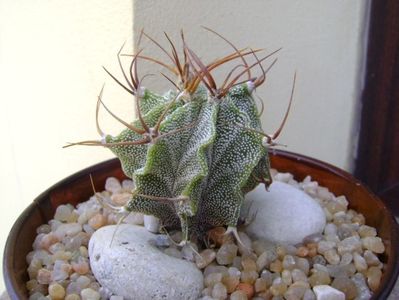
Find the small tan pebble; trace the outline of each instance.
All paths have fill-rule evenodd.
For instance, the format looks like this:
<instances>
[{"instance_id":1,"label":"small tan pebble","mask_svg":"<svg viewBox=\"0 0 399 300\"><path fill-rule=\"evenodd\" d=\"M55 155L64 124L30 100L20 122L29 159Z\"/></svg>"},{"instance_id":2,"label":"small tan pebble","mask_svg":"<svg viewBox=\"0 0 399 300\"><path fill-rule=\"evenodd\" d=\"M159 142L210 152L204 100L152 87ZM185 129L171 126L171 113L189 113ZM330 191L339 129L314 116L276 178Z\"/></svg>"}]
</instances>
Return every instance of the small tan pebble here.
<instances>
[{"instance_id":1,"label":"small tan pebble","mask_svg":"<svg viewBox=\"0 0 399 300\"><path fill-rule=\"evenodd\" d=\"M358 213L357 213L353 216L352 220L352 223L355 223L360 225L364 225L365 223L365 218L362 214Z\"/></svg>"},{"instance_id":2,"label":"small tan pebble","mask_svg":"<svg viewBox=\"0 0 399 300\"><path fill-rule=\"evenodd\" d=\"M333 194L327 189L329 188L319 186L317 189L317 197L323 200L328 201L332 200L333 198Z\"/></svg>"},{"instance_id":3,"label":"small tan pebble","mask_svg":"<svg viewBox=\"0 0 399 300\"><path fill-rule=\"evenodd\" d=\"M296 267L296 263L295 258L291 255L285 255L283 261L282 260L283 269L290 270L294 269Z\"/></svg>"},{"instance_id":4,"label":"small tan pebble","mask_svg":"<svg viewBox=\"0 0 399 300\"><path fill-rule=\"evenodd\" d=\"M273 298L273 294L269 291L271 290L267 290L267 291L260 293L257 294L257 296L261 298L263 300L269 300ZM280 297L279 300L281 299Z\"/></svg>"},{"instance_id":5,"label":"small tan pebble","mask_svg":"<svg viewBox=\"0 0 399 300\"><path fill-rule=\"evenodd\" d=\"M36 233L39 234L44 233L42 234L47 234L47 233L51 232L51 226L47 224L42 224L44 225L41 225L36 229Z\"/></svg>"},{"instance_id":6,"label":"small tan pebble","mask_svg":"<svg viewBox=\"0 0 399 300\"><path fill-rule=\"evenodd\" d=\"M227 290L225 286L222 283L218 282L213 286L212 293L212 297L218 299L227 299Z\"/></svg>"},{"instance_id":7,"label":"small tan pebble","mask_svg":"<svg viewBox=\"0 0 399 300\"><path fill-rule=\"evenodd\" d=\"M243 268L244 271L255 271L257 270L257 266L255 261L252 259L248 257L241 259L241 264Z\"/></svg>"},{"instance_id":8,"label":"small tan pebble","mask_svg":"<svg viewBox=\"0 0 399 300\"><path fill-rule=\"evenodd\" d=\"M308 279L309 282L312 287L319 285L328 285L331 283L331 279L328 272L317 270L314 271L314 272Z\"/></svg>"},{"instance_id":9,"label":"small tan pebble","mask_svg":"<svg viewBox=\"0 0 399 300\"><path fill-rule=\"evenodd\" d=\"M121 184L117 178L113 177L110 177L106 179L105 186L106 191L108 191L114 194L120 192L120 191L122 188Z\"/></svg>"},{"instance_id":10,"label":"small tan pebble","mask_svg":"<svg viewBox=\"0 0 399 300\"><path fill-rule=\"evenodd\" d=\"M259 276L259 274L255 271L243 271L241 272L241 276L240 278L242 283L254 284L256 280Z\"/></svg>"},{"instance_id":11,"label":"small tan pebble","mask_svg":"<svg viewBox=\"0 0 399 300\"><path fill-rule=\"evenodd\" d=\"M242 290L238 290L234 292L230 295L230 300L247 300L248 298L247 294L243 291Z\"/></svg>"},{"instance_id":12,"label":"small tan pebble","mask_svg":"<svg viewBox=\"0 0 399 300\"><path fill-rule=\"evenodd\" d=\"M328 210L326 207L323 207L323 209L326 219L327 222L332 222L333 218L333 216Z\"/></svg>"},{"instance_id":13,"label":"small tan pebble","mask_svg":"<svg viewBox=\"0 0 399 300\"><path fill-rule=\"evenodd\" d=\"M344 253L341 257L340 265L347 265L351 263L353 259L353 255L352 254L347 252L348 253Z\"/></svg>"},{"instance_id":14,"label":"small tan pebble","mask_svg":"<svg viewBox=\"0 0 399 300\"><path fill-rule=\"evenodd\" d=\"M202 251L201 252L199 256L197 254L195 257L195 262L198 268L202 269L209 265L216 257L216 253L214 250L210 249L206 249Z\"/></svg>"},{"instance_id":15,"label":"small tan pebble","mask_svg":"<svg viewBox=\"0 0 399 300\"><path fill-rule=\"evenodd\" d=\"M354 253L353 254L353 258L354 264L358 272L363 272L367 270L368 266L366 260L361 255L356 252Z\"/></svg>"},{"instance_id":16,"label":"small tan pebble","mask_svg":"<svg viewBox=\"0 0 399 300\"><path fill-rule=\"evenodd\" d=\"M83 289L89 286L91 282L90 278L87 276L81 275L83 276L79 276L76 280L77 285L78 284L81 289Z\"/></svg>"},{"instance_id":17,"label":"small tan pebble","mask_svg":"<svg viewBox=\"0 0 399 300\"><path fill-rule=\"evenodd\" d=\"M327 251L335 248L336 247L336 243L335 242L322 240L318 243L317 248L318 253L323 254Z\"/></svg>"},{"instance_id":18,"label":"small tan pebble","mask_svg":"<svg viewBox=\"0 0 399 300\"><path fill-rule=\"evenodd\" d=\"M51 271L43 268L39 270L37 274L37 280L39 284L50 284L51 280Z\"/></svg>"},{"instance_id":19,"label":"small tan pebble","mask_svg":"<svg viewBox=\"0 0 399 300\"><path fill-rule=\"evenodd\" d=\"M69 251L58 251L52 255L52 259L55 263L56 260L60 260L67 261L71 259L72 257L72 253Z\"/></svg>"},{"instance_id":20,"label":"small tan pebble","mask_svg":"<svg viewBox=\"0 0 399 300\"><path fill-rule=\"evenodd\" d=\"M241 259L242 261L241 256L236 256L236 258L235 256L231 265L231 267L234 267L238 269L238 270L242 270Z\"/></svg>"},{"instance_id":21,"label":"small tan pebble","mask_svg":"<svg viewBox=\"0 0 399 300\"><path fill-rule=\"evenodd\" d=\"M54 219L58 221L65 222L67 221L69 217L72 212L73 208L69 205L59 205L56 210L54 217Z\"/></svg>"},{"instance_id":22,"label":"small tan pebble","mask_svg":"<svg viewBox=\"0 0 399 300\"><path fill-rule=\"evenodd\" d=\"M333 215L333 221L335 225L339 226L349 221L345 212L341 211L339 211Z\"/></svg>"},{"instance_id":23,"label":"small tan pebble","mask_svg":"<svg viewBox=\"0 0 399 300\"><path fill-rule=\"evenodd\" d=\"M47 234L42 237L39 247L42 249L49 249L50 246L58 242L59 240L56 235L52 232L51 232Z\"/></svg>"},{"instance_id":24,"label":"small tan pebble","mask_svg":"<svg viewBox=\"0 0 399 300\"><path fill-rule=\"evenodd\" d=\"M40 269L42 268L42 264L40 260L36 258L33 258L28 268L28 272L30 279L32 279L37 278L37 274Z\"/></svg>"},{"instance_id":25,"label":"small tan pebble","mask_svg":"<svg viewBox=\"0 0 399 300\"><path fill-rule=\"evenodd\" d=\"M370 226L365 225L361 225L358 230L359 235L363 238L366 237L375 237L377 234L377 232L375 228Z\"/></svg>"},{"instance_id":26,"label":"small tan pebble","mask_svg":"<svg viewBox=\"0 0 399 300\"><path fill-rule=\"evenodd\" d=\"M229 235L227 235L225 234L226 230L224 227L215 227L208 231L207 234L208 238L217 246L219 247L223 244L232 239L233 238Z\"/></svg>"},{"instance_id":27,"label":"small tan pebble","mask_svg":"<svg viewBox=\"0 0 399 300\"><path fill-rule=\"evenodd\" d=\"M267 286L270 287L273 281L274 277L276 274L271 273L269 270L263 270L261 274L261 278L266 280Z\"/></svg>"},{"instance_id":28,"label":"small tan pebble","mask_svg":"<svg viewBox=\"0 0 399 300\"><path fill-rule=\"evenodd\" d=\"M88 251L87 247L83 246L82 245L79 249L80 255L83 257L87 258L89 257L88 252Z\"/></svg>"},{"instance_id":29,"label":"small tan pebble","mask_svg":"<svg viewBox=\"0 0 399 300\"><path fill-rule=\"evenodd\" d=\"M287 255L287 251L285 247L281 245L280 245L276 247L276 253L279 259L282 260L283 260L283 258Z\"/></svg>"},{"instance_id":30,"label":"small tan pebble","mask_svg":"<svg viewBox=\"0 0 399 300\"><path fill-rule=\"evenodd\" d=\"M80 256L77 262L72 262L72 269L77 273L81 275L87 274L89 272L90 268L88 261L81 257Z\"/></svg>"},{"instance_id":31,"label":"small tan pebble","mask_svg":"<svg viewBox=\"0 0 399 300\"><path fill-rule=\"evenodd\" d=\"M317 255L317 243L309 243L305 246L308 248L308 255L309 257L313 257Z\"/></svg>"},{"instance_id":32,"label":"small tan pebble","mask_svg":"<svg viewBox=\"0 0 399 300\"><path fill-rule=\"evenodd\" d=\"M296 255L300 257L305 257L309 254L309 250L308 248L304 246L301 246L297 248Z\"/></svg>"},{"instance_id":33,"label":"small tan pebble","mask_svg":"<svg viewBox=\"0 0 399 300\"><path fill-rule=\"evenodd\" d=\"M238 276L227 275L229 276L223 276L222 281L226 288L228 293L232 293L236 288L237 286L240 282L240 278L239 274Z\"/></svg>"},{"instance_id":34,"label":"small tan pebble","mask_svg":"<svg viewBox=\"0 0 399 300\"><path fill-rule=\"evenodd\" d=\"M82 300L100 300L101 297L99 292L90 288L86 288L81 291L81 296Z\"/></svg>"},{"instance_id":35,"label":"small tan pebble","mask_svg":"<svg viewBox=\"0 0 399 300\"><path fill-rule=\"evenodd\" d=\"M295 282L300 281L307 282L308 280L306 274L302 271L304 270L298 269L294 269L291 271L292 281Z\"/></svg>"},{"instance_id":36,"label":"small tan pebble","mask_svg":"<svg viewBox=\"0 0 399 300\"><path fill-rule=\"evenodd\" d=\"M380 253L378 254L384 253L385 249L385 247L381 239L382 238L376 237L364 237L366 238L362 238L362 244L365 249L370 250L375 253Z\"/></svg>"},{"instance_id":37,"label":"small tan pebble","mask_svg":"<svg viewBox=\"0 0 399 300\"><path fill-rule=\"evenodd\" d=\"M218 283L222 281L223 275L222 273L209 273L204 279L204 283L205 287L211 287Z\"/></svg>"},{"instance_id":38,"label":"small tan pebble","mask_svg":"<svg viewBox=\"0 0 399 300\"><path fill-rule=\"evenodd\" d=\"M214 265L216 264L211 264L206 267L203 272L204 277L205 277L212 273L220 273L224 276L226 276L229 274L228 269L228 268L224 266Z\"/></svg>"},{"instance_id":39,"label":"small tan pebble","mask_svg":"<svg viewBox=\"0 0 399 300\"><path fill-rule=\"evenodd\" d=\"M283 283L284 283L288 286L292 284L292 275L290 271L288 270L283 270L281 274L281 276Z\"/></svg>"},{"instance_id":40,"label":"small tan pebble","mask_svg":"<svg viewBox=\"0 0 399 300\"><path fill-rule=\"evenodd\" d=\"M357 297L358 293L358 292L357 288L355 284L350 278L342 276L343 277L339 277L335 278L331 284L332 287L343 292L345 295L346 299L351 300Z\"/></svg>"},{"instance_id":41,"label":"small tan pebble","mask_svg":"<svg viewBox=\"0 0 399 300\"><path fill-rule=\"evenodd\" d=\"M239 277L241 273L241 271L237 268L233 267L229 267L227 272L229 272L227 273L231 276Z\"/></svg>"},{"instance_id":42,"label":"small tan pebble","mask_svg":"<svg viewBox=\"0 0 399 300\"><path fill-rule=\"evenodd\" d=\"M284 298L288 300L297 300L302 299L307 289L308 291L309 287L308 285L307 287L304 285L298 284L294 284L290 286L289 286L287 290L284 294Z\"/></svg>"},{"instance_id":43,"label":"small tan pebble","mask_svg":"<svg viewBox=\"0 0 399 300\"><path fill-rule=\"evenodd\" d=\"M79 300L81 299L79 295L77 294L70 294L66 296L65 299L66 300Z\"/></svg>"},{"instance_id":44,"label":"small tan pebble","mask_svg":"<svg viewBox=\"0 0 399 300\"><path fill-rule=\"evenodd\" d=\"M77 212L78 211L73 210L69 216L67 220L67 223L76 223L78 221L79 215Z\"/></svg>"},{"instance_id":45,"label":"small tan pebble","mask_svg":"<svg viewBox=\"0 0 399 300\"><path fill-rule=\"evenodd\" d=\"M253 297L254 293L254 288L252 284L244 283L239 283L236 290L241 291L242 291L247 295L248 299L251 299Z\"/></svg>"},{"instance_id":46,"label":"small tan pebble","mask_svg":"<svg viewBox=\"0 0 399 300\"><path fill-rule=\"evenodd\" d=\"M347 238L337 243L337 249L339 254L342 255L347 252L351 253L356 251L360 253L362 250L362 242L359 237L355 236L352 236Z\"/></svg>"},{"instance_id":47,"label":"small tan pebble","mask_svg":"<svg viewBox=\"0 0 399 300\"><path fill-rule=\"evenodd\" d=\"M297 257L296 260L296 267L301 270L307 275L309 273L310 265L309 260L305 258Z\"/></svg>"},{"instance_id":48,"label":"small tan pebble","mask_svg":"<svg viewBox=\"0 0 399 300\"><path fill-rule=\"evenodd\" d=\"M26 287L28 291L33 291L36 287L38 284L37 280L36 279L32 279L26 282Z\"/></svg>"},{"instance_id":49,"label":"small tan pebble","mask_svg":"<svg viewBox=\"0 0 399 300\"><path fill-rule=\"evenodd\" d=\"M364 253L364 259L365 259L368 266L378 266L382 263L381 262L377 256L372 251L368 250L367 249Z\"/></svg>"},{"instance_id":50,"label":"small tan pebble","mask_svg":"<svg viewBox=\"0 0 399 300\"><path fill-rule=\"evenodd\" d=\"M273 261L270 265L269 270L270 268L270 271L277 273L281 273L281 272L283 268L282 262L281 261L277 259L278 260Z\"/></svg>"},{"instance_id":51,"label":"small tan pebble","mask_svg":"<svg viewBox=\"0 0 399 300\"><path fill-rule=\"evenodd\" d=\"M267 290L269 286L268 283L268 281L264 278L257 278L254 285L255 291L256 293L263 292Z\"/></svg>"},{"instance_id":52,"label":"small tan pebble","mask_svg":"<svg viewBox=\"0 0 399 300\"><path fill-rule=\"evenodd\" d=\"M211 296L212 294L212 287L206 287L206 288L202 290L201 295L202 296Z\"/></svg>"},{"instance_id":53,"label":"small tan pebble","mask_svg":"<svg viewBox=\"0 0 399 300\"><path fill-rule=\"evenodd\" d=\"M120 218L117 214L111 213L107 215L107 224L110 225L117 224Z\"/></svg>"},{"instance_id":54,"label":"small tan pebble","mask_svg":"<svg viewBox=\"0 0 399 300\"><path fill-rule=\"evenodd\" d=\"M216 254L216 259L219 265L227 265L232 263L234 259L237 255L238 248L235 244L229 243L224 243L219 249Z\"/></svg>"},{"instance_id":55,"label":"small tan pebble","mask_svg":"<svg viewBox=\"0 0 399 300\"><path fill-rule=\"evenodd\" d=\"M97 230L98 229L107 224L107 217L101 214L97 214L95 215L89 219L88 223L92 228Z\"/></svg>"},{"instance_id":56,"label":"small tan pebble","mask_svg":"<svg viewBox=\"0 0 399 300\"><path fill-rule=\"evenodd\" d=\"M327 202L326 207L328 211L332 214L334 214L338 212L342 212L346 211L347 207L342 203L341 203L335 199L334 200Z\"/></svg>"},{"instance_id":57,"label":"small tan pebble","mask_svg":"<svg viewBox=\"0 0 399 300\"><path fill-rule=\"evenodd\" d=\"M275 246L271 242L264 240L254 240L252 243L252 247L255 252L258 256L265 252L265 251L269 251L274 250Z\"/></svg>"},{"instance_id":58,"label":"small tan pebble","mask_svg":"<svg viewBox=\"0 0 399 300\"><path fill-rule=\"evenodd\" d=\"M324 254L325 259L326 259L329 264L335 265L339 264L339 263L341 259L336 250L337 249L329 249L331 250L327 250Z\"/></svg>"},{"instance_id":59,"label":"small tan pebble","mask_svg":"<svg viewBox=\"0 0 399 300\"><path fill-rule=\"evenodd\" d=\"M275 296L279 296L284 294L287 290L288 287L287 286L282 280L281 278L276 278L273 282L272 286L270 288L271 293Z\"/></svg>"},{"instance_id":60,"label":"small tan pebble","mask_svg":"<svg viewBox=\"0 0 399 300\"><path fill-rule=\"evenodd\" d=\"M277 255L272 251L265 251L258 257L256 261L257 269L259 272L263 270L265 268L269 267L270 263L276 259Z\"/></svg>"},{"instance_id":61,"label":"small tan pebble","mask_svg":"<svg viewBox=\"0 0 399 300\"><path fill-rule=\"evenodd\" d=\"M366 272L368 286L369 286L371 290L375 292L378 288L379 287L382 275L382 271L377 267L371 267L367 270L367 274Z\"/></svg>"},{"instance_id":62,"label":"small tan pebble","mask_svg":"<svg viewBox=\"0 0 399 300\"><path fill-rule=\"evenodd\" d=\"M51 298L52 299L56 299L56 300L60 299L64 299L65 295L65 288L61 285L57 283L53 283L49 285L48 290L49 295Z\"/></svg>"},{"instance_id":63,"label":"small tan pebble","mask_svg":"<svg viewBox=\"0 0 399 300\"><path fill-rule=\"evenodd\" d=\"M133 181L129 179L126 179L122 181L122 188L126 191L130 192L131 191L135 188L135 185Z\"/></svg>"},{"instance_id":64,"label":"small tan pebble","mask_svg":"<svg viewBox=\"0 0 399 300\"><path fill-rule=\"evenodd\" d=\"M293 175L291 173L285 172L286 173L275 171L276 172L274 176L274 180L283 182L287 183L291 180L293 179Z\"/></svg>"},{"instance_id":65,"label":"small tan pebble","mask_svg":"<svg viewBox=\"0 0 399 300\"><path fill-rule=\"evenodd\" d=\"M130 193L122 193L118 194L114 194L110 197L113 204L117 205L118 206L122 206L126 205L128 201L132 198L132 194Z\"/></svg>"}]
</instances>

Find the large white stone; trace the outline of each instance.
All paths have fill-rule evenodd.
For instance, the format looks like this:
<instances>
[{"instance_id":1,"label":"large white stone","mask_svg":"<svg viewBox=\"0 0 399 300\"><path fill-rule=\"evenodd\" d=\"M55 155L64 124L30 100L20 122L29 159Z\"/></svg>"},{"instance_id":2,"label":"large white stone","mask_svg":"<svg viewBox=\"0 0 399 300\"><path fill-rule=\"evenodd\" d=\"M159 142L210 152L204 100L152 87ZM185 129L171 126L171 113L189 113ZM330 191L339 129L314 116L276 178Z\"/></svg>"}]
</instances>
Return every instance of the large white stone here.
<instances>
[{"instance_id":1,"label":"large white stone","mask_svg":"<svg viewBox=\"0 0 399 300\"><path fill-rule=\"evenodd\" d=\"M273 242L285 244L296 244L302 242L303 238L309 235L322 232L326 223L325 215L320 205L312 198L304 192L297 188L282 182L275 181L270 186L268 191L266 191L264 185L259 185L257 188L246 195L246 200L241 212L249 212L248 216L249 220L253 214L255 217L247 228L247 232L251 235L257 238L262 238Z\"/></svg>"},{"instance_id":2,"label":"large white stone","mask_svg":"<svg viewBox=\"0 0 399 300\"><path fill-rule=\"evenodd\" d=\"M100 284L116 294L128 299L197 299L203 288L203 276L193 263L164 254L149 242L157 236L149 232L144 227L127 224L119 225L112 244L110 243L115 231L116 225L103 227L95 232L89 241L89 250L90 262L93 273Z\"/></svg>"},{"instance_id":3,"label":"large white stone","mask_svg":"<svg viewBox=\"0 0 399 300\"><path fill-rule=\"evenodd\" d=\"M319 300L345 300L345 294L342 292L330 286L326 285L319 285L313 287L313 290L316 295L316 299Z\"/></svg>"}]
</instances>

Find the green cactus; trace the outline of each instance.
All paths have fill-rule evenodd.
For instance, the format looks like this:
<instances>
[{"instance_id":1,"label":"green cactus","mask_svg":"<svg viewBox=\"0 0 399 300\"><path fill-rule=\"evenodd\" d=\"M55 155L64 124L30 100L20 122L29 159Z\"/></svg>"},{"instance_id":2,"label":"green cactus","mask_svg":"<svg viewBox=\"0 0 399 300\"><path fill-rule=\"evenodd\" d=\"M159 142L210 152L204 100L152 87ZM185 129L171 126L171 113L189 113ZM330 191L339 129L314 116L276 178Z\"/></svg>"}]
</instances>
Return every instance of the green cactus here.
<instances>
[{"instance_id":1,"label":"green cactus","mask_svg":"<svg viewBox=\"0 0 399 300\"><path fill-rule=\"evenodd\" d=\"M120 160L125 174L134 180L136 189L132 191L132 197L124 209L130 212L140 212L158 217L165 228L181 228L183 232L183 242L188 241L193 234L202 239L209 228L217 226L228 226L228 231L235 234L245 193L253 189L260 183L268 185L271 181L269 169L268 147L275 145L274 141L285 122L288 111L278 131L272 136L263 133L258 109L252 94L255 88L264 82L268 70L264 70L262 63L270 54L261 59L257 57L258 50L238 49L224 38L234 49L233 53L206 65L199 58L187 45L182 34L184 60L180 59L175 47L167 35L172 50L170 54L161 47L172 61L173 65L168 65L158 60L144 56L140 51L134 55L130 67L130 79L125 73L120 60L120 51L118 58L127 85L123 84L106 70L114 80L135 97L137 119L130 124L118 118L102 103L100 94L97 106L97 114L101 103L117 120L125 125L126 129L116 136L105 135L97 124L98 131L102 136L102 141L88 141L72 144L89 145L101 145L109 148ZM137 59L146 59L166 67L178 77L178 84L173 83L177 91L171 91L161 96L141 87L137 72ZM238 60L239 64L229 72L223 84L218 88L210 72L228 62L233 62ZM258 78L252 77L251 70L257 66L262 72ZM250 56L256 61L249 65L247 61ZM156 44L161 46L147 35L141 33ZM242 80L242 76L247 76L247 80Z\"/></svg>"}]
</instances>

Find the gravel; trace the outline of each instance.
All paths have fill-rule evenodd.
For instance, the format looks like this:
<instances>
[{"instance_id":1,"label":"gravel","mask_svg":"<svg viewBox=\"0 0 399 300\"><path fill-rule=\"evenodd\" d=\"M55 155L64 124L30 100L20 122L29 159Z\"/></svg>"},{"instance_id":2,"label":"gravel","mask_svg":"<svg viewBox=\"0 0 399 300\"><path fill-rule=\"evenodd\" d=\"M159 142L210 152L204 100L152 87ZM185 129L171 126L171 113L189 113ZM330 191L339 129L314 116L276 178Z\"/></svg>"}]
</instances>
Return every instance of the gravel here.
<instances>
[{"instance_id":1,"label":"gravel","mask_svg":"<svg viewBox=\"0 0 399 300\"><path fill-rule=\"evenodd\" d=\"M364 216L348 207L348 202L344 195L334 195L326 188L320 186L308 176L301 182L296 181L291 174L271 170L275 180L284 182L304 191L322 206L326 219L326 224L323 233L305 237L302 242L295 245L275 244L265 240L253 240L246 233L244 228L239 228L239 235L244 244L239 244L232 238L224 236L225 228L215 228L209 234L208 249L195 246L195 251L175 245L180 241L181 232L169 232L171 240L167 236L159 234L153 243L167 254L194 262L203 273L205 286L200 299L307 299L314 299L321 293L325 297L344 294L346 299L368 300L379 286L384 266L378 256L386 251L384 245L375 228L366 225ZM26 284L31 299L82 299L123 299L119 296L111 293L97 282L90 268L87 245L92 234L103 226L117 223L121 216L99 203L98 197L108 204L121 206L129 200L129 193L134 186L133 182L129 180L119 181L115 178L107 178L104 191L75 207L71 205L59 205L53 219L37 228L37 236L27 257L29 280ZM124 222L142 226L148 218L138 213L133 213Z\"/></svg>"}]
</instances>

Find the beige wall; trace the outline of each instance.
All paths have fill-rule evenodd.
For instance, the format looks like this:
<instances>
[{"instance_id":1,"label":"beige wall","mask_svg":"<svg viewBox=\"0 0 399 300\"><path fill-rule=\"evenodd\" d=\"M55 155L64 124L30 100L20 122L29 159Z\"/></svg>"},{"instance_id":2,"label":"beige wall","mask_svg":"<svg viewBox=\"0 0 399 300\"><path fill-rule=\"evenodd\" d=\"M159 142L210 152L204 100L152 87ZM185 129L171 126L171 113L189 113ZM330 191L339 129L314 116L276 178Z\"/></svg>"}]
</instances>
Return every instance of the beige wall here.
<instances>
[{"instance_id":1,"label":"beige wall","mask_svg":"<svg viewBox=\"0 0 399 300\"><path fill-rule=\"evenodd\" d=\"M188 41L192 48L205 57L216 58L231 50L223 41L202 29L199 25L205 25L222 34L236 44L239 48L248 46L272 50L284 47L277 56L279 60L270 73L267 83L258 89L258 93L265 101L266 108L263 117L264 131L273 132L279 125L287 106L291 89L293 73L297 69L298 77L294 102L288 122L279 141L288 146L287 150L301 153L321 159L348 170L352 167L354 148L357 141L354 131L354 118L361 81L359 74L363 63L364 38L368 1L326 1L312 0L246 1L234 0L214 1L210 0L185 2L177 0L167 1L146 0L134 2L134 19L135 33L143 28L155 38L167 45L162 31L169 32L177 41L180 28L184 29ZM159 53L147 42L144 46L148 53ZM167 82L161 79L162 85L168 86Z\"/></svg>"},{"instance_id":2,"label":"beige wall","mask_svg":"<svg viewBox=\"0 0 399 300\"><path fill-rule=\"evenodd\" d=\"M289 145L288 150L304 153L330 162L349 170L352 164L357 101L359 93L364 26L368 1L322 1L318 0L296 1L175 1L135 1L129 0L87 1L28 1L0 0L0 122L2 137L0 156L2 198L0 202L0 251L2 252L9 229L16 218L35 196L57 181L82 168L113 156L105 149L82 148L60 149L67 142L96 137L94 118L96 96L103 82L107 82L104 99L115 112L126 120L130 120L133 113L131 98L109 80L100 67L104 64L117 74L115 55L123 41L127 40L127 53L130 49L133 23L136 30L142 27L157 39L162 40L162 32L167 31L174 37L182 27L185 31L189 44L206 58L225 53L227 45L201 29L198 25L206 25L223 34L239 46L264 47L268 49L284 48L279 54L279 61L271 73L267 84L257 92L265 99L264 129L270 133L277 127L287 105L294 71L298 71L297 91L289 120L279 142ZM102 112L100 120L110 134L122 128ZM147 43L146 50L152 51ZM4 287L0 281L0 291Z\"/></svg>"},{"instance_id":3,"label":"beige wall","mask_svg":"<svg viewBox=\"0 0 399 300\"><path fill-rule=\"evenodd\" d=\"M109 80L100 66L107 65L111 70L116 70L115 55L126 38L130 44L132 32L132 4L131 0L95 1L79 0L57 1L46 0L36 1L28 1L0 0L1 5L0 10L0 126L2 134L0 152L1 179L0 184L2 193L0 203L0 250L2 254L8 232L18 215L37 195L51 185L70 174L90 165L111 157L111 153L104 149L80 148L61 149L67 142L97 137L94 120L96 97L104 81ZM109 84L105 91L105 100L113 110L123 105L126 109L117 112L128 120L132 113L131 99L123 92ZM102 115L103 125L111 132L117 128L114 122ZM0 279L0 291L3 290L3 280Z\"/></svg>"}]
</instances>

